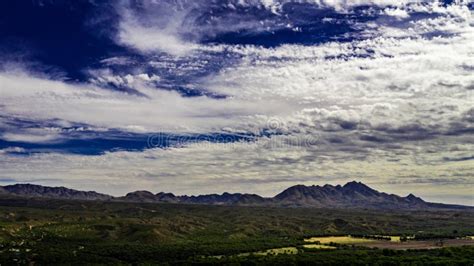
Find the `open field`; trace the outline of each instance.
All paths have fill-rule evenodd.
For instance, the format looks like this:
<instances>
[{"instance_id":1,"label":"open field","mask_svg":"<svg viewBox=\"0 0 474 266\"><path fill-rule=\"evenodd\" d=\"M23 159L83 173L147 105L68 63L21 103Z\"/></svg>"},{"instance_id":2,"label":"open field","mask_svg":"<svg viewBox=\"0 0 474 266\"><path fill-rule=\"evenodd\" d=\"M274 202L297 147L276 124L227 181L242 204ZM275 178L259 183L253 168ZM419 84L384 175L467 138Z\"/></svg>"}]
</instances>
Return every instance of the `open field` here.
<instances>
[{"instance_id":1,"label":"open field","mask_svg":"<svg viewBox=\"0 0 474 266\"><path fill-rule=\"evenodd\" d=\"M309 248L329 248L335 245L350 245L384 249L404 250L409 249L430 249L446 247L470 246L474 246L474 240L470 236L454 239L444 239L422 240L415 240L401 241L399 236L383 236L390 239L388 240L381 240L358 237L346 236L328 236L324 237L313 237L304 239L305 242L310 243L318 243L313 245L309 244L302 247Z\"/></svg>"},{"instance_id":2,"label":"open field","mask_svg":"<svg viewBox=\"0 0 474 266\"><path fill-rule=\"evenodd\" d=\"M303 248L314 249L336 249L336 247L327 245L317 244L307 244L303 245Z\"/></svg>"},{"instance_id":3,"label":"open field","mask_svg":"<svg viewBox=\"0 0 474 266\"><path fill-rule=\"evenodd\" d=\"M385 213L369 210L278 208L137 203L64 201L59 200L6 198L0 200L0 262L27 264L33 262L42 264L61 263L102 263L159 262L182 263L192 261L224 263L257 261L262 264L262 257L275 264L281 258L286 265L288 261L324 260L336 263L341 259L354 256L363 263L391 260L418 260L433 255L440 261L446 260L464 262L471 262L474 257L474 247L453 247L421 251L393 251L394 256L387 258L382 249L370 250L369 244L379 241L370 241L354 246L339 245L336 249L303 249L303 245L316 244L303 241L309 238L335 235L341 240L350 234L397 236L419 234L420 230L425 234L441 237L470 236L474 234L474 213L465 211L415 212L404 211ZM445 241L447 246L462 245L466 243ZM385 246L397 242L383 241ZM249 256L235 256L246 252Z\"/></svg>"},{"instance_id":4,"label":"open field","mask_svg":"<svg viewBox=\"0 0 474 266\"><path fill-rule=\"evenodd\" d=\"M338 244L352 245L366 243L374 242L376 240L369 239L350 237L352 236L329 236L325 237L313 237L305 239L303 240L306 242L312 243L329 244L333 243Z\"/></svg>"},{"instance_id":5,"label":"open field","mask_svg":"<svg viewBox=\"0 0 474 266\"><path fill-rule=\"evenodd\" d=\"M357 244L361 246L373 248L388 249L402 250L411 249L432 249L446 247L456 247L469 245L474 247L474 240L466 239L444 239L442 240L432 240L430 241L414 240L403 242L382 241L378 241L368 242Z\"/></svg>"}]
</instances>

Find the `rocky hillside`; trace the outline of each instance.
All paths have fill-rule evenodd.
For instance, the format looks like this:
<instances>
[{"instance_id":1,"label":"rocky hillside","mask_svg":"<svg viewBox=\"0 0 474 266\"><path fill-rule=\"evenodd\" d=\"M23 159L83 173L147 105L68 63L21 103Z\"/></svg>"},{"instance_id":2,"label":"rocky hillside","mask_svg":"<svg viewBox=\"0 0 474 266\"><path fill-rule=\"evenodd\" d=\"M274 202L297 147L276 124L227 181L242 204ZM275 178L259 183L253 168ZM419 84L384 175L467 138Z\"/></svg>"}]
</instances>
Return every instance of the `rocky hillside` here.
<instances>
[{"instance_id":1,"label":"rocky hillside","mask_svg":"<svg viewBox=\"0 0 474 266\"><path fill-rule=\"evenodd\" d=\"M112 196L91 191L81 191L67 188L63 187L50 187L38 185L28 184L16 184L2 187L3 194L7 194L28 197L41 197L62 199L81 200L109 200L113 198Z\"/></svg>"},{"instance_id":2,"label":"rocky hillside","mask_svg":"<svg viewBox=\"0 0 474 266\"><path fill-rule=\"evenodd\" d=\"M419 208L428 207L428 203L417 197L411 194L406 197L401 197L393 194L389 194L377 191L360 182L353 181L348 183L343 186L338 185L336 186L329 185L319 186L307 186L299 185L291 187L276 196L274 200L285 206L311 206L324 207L328 206L335 207L350 207L393 208Z\"/></svg>"},{"instance_id":3,"label":"rocky hillside","mask_svg":"<svg viewBox=\"0 0 474 266\"><path fill-rule=\"evenodd\" d=\"M290 187L272 198L266 198L253 194L231 193L200 195L196 196L177 196L171 193L162 192L155 194L148 191L139 191L131 192L121 197L116 197L91 191L80 191L62 187L51 187L28 184L17 184L0 187L0 196L40 197L61 199L136 202L155 203L171 203L194 204L223 205L256 206L297 207L342 208L400 209L474 209L474 207L426 202L412 193L405 197L377 191L360 182L352 181L342 186L338 185L310 186L298 185Z\"/></svg>"}]
</instances>

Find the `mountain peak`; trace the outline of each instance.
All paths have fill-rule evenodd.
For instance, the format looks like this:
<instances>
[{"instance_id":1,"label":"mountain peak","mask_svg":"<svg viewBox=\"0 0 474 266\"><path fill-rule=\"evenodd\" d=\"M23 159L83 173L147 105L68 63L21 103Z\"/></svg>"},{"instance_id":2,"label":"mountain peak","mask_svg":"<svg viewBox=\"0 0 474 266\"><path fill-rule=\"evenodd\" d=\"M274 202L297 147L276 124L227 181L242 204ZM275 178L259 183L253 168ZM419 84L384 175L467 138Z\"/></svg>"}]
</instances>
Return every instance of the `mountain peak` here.
<instances>
[{"instance_id":1,"label":"mountain peak","mask_svg":"<svg viewBox=\"0 0 474 266\"><path fill-rule=\"evenodd\" d=\"M154 194L148 191L142 190L137 191L131 192L126 194L124 198L131 201L144 202L154 202L156 199Z\"/></svg>"},{"instance_id":2,"label":"mountain peak","mask_svg":"<svg viewBox=\"0 0 474 266\"><path fill-rule=\"evenodd\" d=\"M380 193L379 192L360 182L355 181L351 181L351 182L346 183L342 188L343 191L347 193L352 194L357 193L367 197L374 197L379 195Z\"/></svg>"},{"instance_id":3,"label":"mountain peak","mask_svg":"<svg viewBox=\"0 0 474 266\"><path fill-rule=\"evenodd\" d=\"M419 197L416 196L411 193L405 198L411 202L418 203L424 203L424 200Z\"/></svg>"},{"instance_id":4,"label":"mountain peak","mask_svg":"<svg viewBox=\"0 0 474 266\"><path fill-rule=\"evenodd\" d=\"M365 188L369 188L368 186L361 182L353 181L351 181L347 183L342 187L347 188L361 188L361 187Z\"/></svg>"},{"instance_id":5,"label":"mountain peak","mask_svg":"<svg viewBox=\"0 0 474 266\"><path fill-rule=\"evenodd\" d=\"M144 190L137 190L139 191L130 192L126 194L126 198L128 196L135 196L133 195L140 196L148 197L152 197L156 196L152 193L148 191Z\"/></svg>"}]
</instances>

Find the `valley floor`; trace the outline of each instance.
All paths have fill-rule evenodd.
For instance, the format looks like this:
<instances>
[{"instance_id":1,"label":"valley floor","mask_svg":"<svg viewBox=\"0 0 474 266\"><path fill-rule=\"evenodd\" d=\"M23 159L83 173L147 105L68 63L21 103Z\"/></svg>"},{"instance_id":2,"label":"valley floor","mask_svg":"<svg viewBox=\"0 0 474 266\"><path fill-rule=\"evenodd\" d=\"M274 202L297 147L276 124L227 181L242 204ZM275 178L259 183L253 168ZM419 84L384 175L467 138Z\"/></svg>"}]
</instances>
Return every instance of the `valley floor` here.
<instances>
[{"instance_id":1,"label":"valley floor","mask_svg":"<svg viewBox=\"0 0 474 266\"><path fill-rule=\"evenodd\" d=\"M175 264L209 263L222 264L333 264L350 263L355 265L380 264L433 264L472 265L474 261L474 242L465 236L474 236L474 211L393 211L389 213L373 210L362 210L246 207L112 202L70 201L44 199L0 198L0 264L98 263L103 264L152 263ZM331 236L339 239L356 238L364 241L338 243L324 240L306 241L314 236L325 237ZM310 248L309 244L324 246L329 248ZM393 241L401 238L409 239L403 242Z\"/></svg>"}]
</instances>

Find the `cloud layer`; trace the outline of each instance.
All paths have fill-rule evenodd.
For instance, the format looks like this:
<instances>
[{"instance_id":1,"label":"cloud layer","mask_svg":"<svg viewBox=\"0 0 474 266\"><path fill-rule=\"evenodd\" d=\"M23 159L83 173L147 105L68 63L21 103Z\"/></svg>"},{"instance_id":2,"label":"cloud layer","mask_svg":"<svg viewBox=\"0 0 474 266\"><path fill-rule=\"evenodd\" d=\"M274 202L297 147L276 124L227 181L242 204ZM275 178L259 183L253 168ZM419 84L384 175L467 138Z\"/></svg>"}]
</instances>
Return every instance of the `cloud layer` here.
<instances>
[{"instance_id":1,"label":"cloud layer","mask_svg":"<svg viewBox=\"0 0 474 266\"><path fill-rule=\"evenodd\" d=\"M403 193L413 192L429 199L472 205L474 132L474 60L474 37L472 11L466 3L448 5L436 2L405 1L395 5L385 1L309 1L300 4L289 1L229 1L225 6L199 2L144 1L139 5L120 0L115 8L119 17L112 39L129 52L104 57L81 70L86 79L73 81L66 75L58 75L44 67L34 69L22 62L5 64L0 75L0 153L1 179L70 186L119 194L131 189L146 188L192 194L229 191L246 191L270 196L287 186L299 183L309 184L338 183L358 179L390 192ZM110 145L102 145L99 153L70 154L67 146L74 141L77 148L92 140L102 143L118 139ZM160 133L170 136L194 136L173 141L176 145L162 149L148 143L149 137ZM344 31L333 32L339 24ZM301 13L306 8L312 12Z\"/></svg>"}]
</instances>

